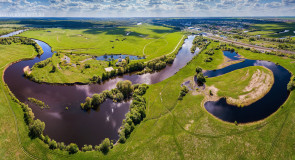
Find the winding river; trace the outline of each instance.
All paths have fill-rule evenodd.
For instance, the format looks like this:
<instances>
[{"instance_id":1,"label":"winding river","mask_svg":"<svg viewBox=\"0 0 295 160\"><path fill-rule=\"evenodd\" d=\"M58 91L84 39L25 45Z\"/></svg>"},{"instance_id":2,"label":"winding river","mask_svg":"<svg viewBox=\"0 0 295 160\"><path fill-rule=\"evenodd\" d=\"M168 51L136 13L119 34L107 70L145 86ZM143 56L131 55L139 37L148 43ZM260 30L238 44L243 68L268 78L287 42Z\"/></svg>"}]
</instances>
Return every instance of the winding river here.
<instances>
[{"instance_id":1,"label":"winding river","mask_svg":"<svg viewBox=\"0 0 295 160\"><path fill-rule=\"evenodd\" d=\"M277 65L272 62L258 60L254 60L244 59L244 62L237 63L221 69L217 70L208 71L203 74L209 77L214 77L222 75L235 70L251 66L263 66L269 69L273 72L274 78L274 83L271 89L264 97L248 106L241 108L231 105L227 104L226 99L222 98L216 102L210 101L204 104L207 111L220 119L225 121L232 122L245 123L252 122L264 119L273 113L285 102L289 95L289 93L287 89L287 85L290 80L291 75L288 70L279 65ZM237 53L228 51L223 51L225 56L232 60L239 60L241 59Z\"/></svg>"},{"instance_id":2,"label":"winding river","mask_svg":"<svg viewBox=\"0 0 295 160\"><path fill-rule=\"evenodd\" d=\"M87 112L80 109L80 103L84 102L86 97L95 93L99 93L105 90L115 88L116 82L123 80L129 80L133 83L141 83L152 84L160 82L172 76L189 62L197 53L191 54L190 49L195 36L189 36L184 42L175 59L173 64L158 72L145 74L144 75L128 74L108 80L101 84L79 85L73 85L69 86L63 85L57 85L41 84L30 81L23 76L23 69L26 65L31 67L36 63L51 57L53 54L49 45L39 40L35 40L42 48L44 52L42 55L31 60L26 60L13 64L6 69L4 75L4 79L9 88L20 101L29 104L35 115L35 117L45 122L46 126L44 132L44 134L59 142L64 142L67 144L73 142L77 144L81 147L85 144L97 145L105 138L109 138L116 141L118 138L118 130L121 125L125 115L129 110L130 101L119 103L115 103L111 100L107 100L101 105L97 111L92 110ZM51 107L48 109L41 110L40 107L30 103L26 98L31 97L41 100ZM64 109L68 106L68 110Z\"/></svg>"},{"instance_id":3,"label":"winding river","mask_svg":"<svg viewBox=\"0 0 295 160\"><path fill-rule=\"evenodd\" d=\"M97 145L106 137L116 141L118 138L118 130L129 109L130 101L119 103L115 103L111 100L107 100L101 105L97 111L92 110L87 112L80 109L80 103L84 102L85 98L95 93L99 93L105 90L114 88L117 82L123 80L129 80L133 83L141 83L152 84L160 82L172 76L189 62L198 52L198 50L193 55L190 51L194 36L189 36L184 42L175 59L173 64L158 72L141 75L132 74L128 74L108 80L101 84L79 85L57 85L41 84L30 81L23 76L23 69L26 65L31 67L36 63L51 57L53 54L49 45L39 40L34 40L43 48L44 54L31 60L24 60L13 64L6 69L4 75L4 79L10 89L19 100L30 105L35 115L35 117L45 122L46 126L44 134L59 142L64 142L67 144L73 142L77 144L81 147L85 144ZM215 116L225 121L232 122L236 121L240 123L252 122L263 119L275 112L285 101L288 97L289 93L287 91L286 86L290 79L291 74L284 68L271 62L245 59L245 61L240 63L234 64L219 70L204 72L205 76L212 77L218 76L235 70L250 66L263 66L270 69L274 74L275 81L273 86L269 92L263 98L252 104L243 108L240 108L227 104L224 98L216 102L206 102L205 105L206 110ZM37 106L28 102L27 97L32 97L44 101L51 108L42 110ZM224 55L233 60L240 59L237 54L225 51ZM68 106L68 110L64 109Z\"/></svg>"}]
</instances>

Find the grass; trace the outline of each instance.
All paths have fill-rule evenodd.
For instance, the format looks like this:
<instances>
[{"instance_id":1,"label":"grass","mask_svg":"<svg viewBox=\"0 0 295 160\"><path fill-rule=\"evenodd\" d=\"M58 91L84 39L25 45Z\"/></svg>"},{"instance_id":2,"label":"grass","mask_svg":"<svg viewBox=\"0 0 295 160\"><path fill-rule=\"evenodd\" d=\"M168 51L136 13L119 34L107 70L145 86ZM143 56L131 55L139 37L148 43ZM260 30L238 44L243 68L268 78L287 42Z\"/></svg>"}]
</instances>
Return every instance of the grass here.
<instances>
[{"instance_id":1,"label":"grass","mask_svg":"<svg viewBox=\"0 0 295 160\"><path fill-rule=\"evenodd\" d=\"M27 158L22 151L18 144L18 140L13 115L11 111L10 104L18 118L18 127L21 132L27 131L24 121L22 117L22 111L19 106L15 103L13 103L9 96L7 91L4 87L4 83L1 78L0 104L1 102L0 108L0 112L1 118L0 123L1 127L0 132L1 136L0 137L0 151L1 159L23 159ZM16 61L20 59L25 58L36 56L37 54L32 46L14 44L9 46L5 45L0 45L0 64L1 76L5 68L10 62ZM22 137L28 137L27 134L23 134Z\"/></svg>"},{"instance_id":2,"label":"grass","mask_svg":"<svg viewBox=\"0 0 295 160\"><path fill-rule=\"evenodd\" d=\"M22 142L22 146L31 154L40 159L149 159L189 159L295 159L294 147L295 137L294 131L295 123L295 94L293 90L285 105L274 114L263 121L251 124L238 126L220 121L207 112L201 104L204 97L200 95L196 96L191 94L187 94L182 101L177 100L181 88L180 86L184 79L195 74L196 65L206 69L214 69L224 61L205 63L200 64L205 56L201 53L199 56L173 76L159 83L150 86L145 96L148 103L147 112L147 116L143 122L137 126L125 144L118 144L106 155L96 152L82 152L72 155L57 150L51 151L39 139L31 140L28 136L28 130L23 121L22 112L19 106L8 97L8 102L4 99L8 94L6 90L3 90L3 81L1 87L4 92L0 92L0 100L1 104L0 111L1 118L0 143L0 153L3 159L30 159L24 155L18 144L14 123L13 116L9 109L9 103L17 117L18 127ZM295 61L290 59L275 56L253 53L243 50L237 51L246 58L267 60L279 63L294 74L295 72L295 65L289 62ZM24 50L15 50L14 56L9 59L0 59L0 64L4 65L9 62L17 60L24 57L30 57L33 52L24 52ZM12 53L5 50L2 50L3 57L7 56ZM218 59L219 54L214 54L213 59Z\"/></svg>"},{"instance_id":3,"label":"grass","mask_svg":"<svg viewBox=\"0 0 295 160\"><path fill-rule=\"evenodd\" d=\"M145 55L148 60L167 54L173 51L176 46L181 39L183 35L181 32L165 27L151 25L147 24L136 26L130 26L114 28L78 29L68 29L54 28L36 31L28 31L21 34L21 36L24 36L41 40L47 42L51 46L53 50L66 53L87 54L99 56L106 54L124 54L141 56ZM127 35L128 31L131 34Z\"/></svg>"},{"instance_id":4,"label":"grass","mask_svg":"<svg viewBox=\"0 0 295 160\"><path fill-rule=\"evenodd\" d=\"M287 22L276 22L278 23L273 22L275 23L270 23L256 24L252 25L252 28L255 30L247 33L247 34L252 35L262 35L263 37L272 38L279 38L289 36L295 36L295 33L292 32L295 31L295 23ZM278 33L286 30L289 30L289 32L283 33ZM278 34L275 34L276 33Z\"/></svg>"},{"instance_id":5,"label":"grass","mask_svg":"<svg viewBox=\"0 0 295 160\"><path fill-rule=\"evenodd\" d=\"M217 42L211 41L211 43L202 53L198 55L198 59L196 60L198 65L199 66L204 70L212 70L218 68L218 66L224 62L224 56L222 51L220 50L214 50L214 54L215 55L211 56L203 53L211 49L217 48L215 47L219 46L219 42ZM209 62L205 62L205 59L209 57L213 57L213 61Z\"/></svg>"},{"instance_id":6,"label":"grass","mask_svg":"<svg viewBox=\"0 0 295 160\"><path fill-rule=\"evenodd\" d=\"M266 91L266 93L261 92L260 95L257 90L258 86L253 88L249 91L244 91L245 88L250 85L251 80L254 78L253 76L256 71L259 70L263 73L264 73L272 77L274 77L273 76L272 72L264 67L258 66L250 66L252 67L247 67L242 69L236 70L226 74L217 77L211 78L207 78L206 81L206 85L210 86L214 84L214 87L218 88L218 92L217 93L219 97L230 97L234 99L238 99L235 103L242 104L242 101L246 101L243 99L239 99L239 97L239 96L244 95L258 94L259 96L254 98L248 99L251 97L245 97L247 101L247 104L250 104L257 100L256 98L259 98L264 96L268 92L274 82L272 81L269 82L271 85L266 87L265 89L269 89L264 91ZM255 82L262 85L266 83L265 78L259 81Z\"/></svg>"},{"instance_id":7,"label":"grass","mask_svg":"<svg viewBox=\"0 0 295 160\"><path fill-rule=\"evenodd\" d=\"M93 59L91 59L91 56L84 55L84 56L66 54L70 59L71 62L67 64L65 63L61 63L64 59L65 54L59 54L58 57L55 53L51 59L53 61L49 63L49 64L42 68L34 67L33 67L31 75L38 81L54 83L73 83L78 82L85 83L89 83L91 78L95 75L96 76L102 77L102 73L105 72L104 68L108 67L108 62L104 61L100 61ZM52 65L56 66L56 71L51 73L52 69ZM90 65L90 68L85 68L86 63ZM71 65L75 64L75 66Z\"/></svg>"}]
</instances>

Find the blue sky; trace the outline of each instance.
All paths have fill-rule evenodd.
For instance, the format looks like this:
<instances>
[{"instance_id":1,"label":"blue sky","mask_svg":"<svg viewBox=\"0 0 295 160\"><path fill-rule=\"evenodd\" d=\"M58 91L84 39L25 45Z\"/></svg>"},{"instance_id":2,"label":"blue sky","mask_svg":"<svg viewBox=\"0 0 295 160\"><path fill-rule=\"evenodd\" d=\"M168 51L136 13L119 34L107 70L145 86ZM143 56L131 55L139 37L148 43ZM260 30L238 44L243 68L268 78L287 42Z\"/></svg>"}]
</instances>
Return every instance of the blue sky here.
<instances>
[{"instance_id":1,"label":"blue sky","mask_svg":"<svg viewBox=\"0 0 295 160\"><path fill-rule=\"evenodd\" d=\"M212 17L210 16L219 17L224 16L229 17L236 16L295 16L295 0L0 0L0 17Z\"/></svg>"}]
</instances>

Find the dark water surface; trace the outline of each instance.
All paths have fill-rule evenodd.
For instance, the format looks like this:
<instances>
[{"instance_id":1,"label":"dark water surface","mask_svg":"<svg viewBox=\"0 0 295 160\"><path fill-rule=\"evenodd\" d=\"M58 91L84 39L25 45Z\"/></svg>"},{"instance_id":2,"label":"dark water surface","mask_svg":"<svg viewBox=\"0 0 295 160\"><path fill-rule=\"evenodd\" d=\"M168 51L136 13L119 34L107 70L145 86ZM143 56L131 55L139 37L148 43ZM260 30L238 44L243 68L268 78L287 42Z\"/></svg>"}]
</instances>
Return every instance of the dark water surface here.
<instances>
[{"instance_id":1,"label":"dark water surface","mask_svg":"<svg viewBox=\"0 0 295 160\"><path fill-rule=\"evenodd\" d=\"M131 102L115 103L110 100L104 102L97 111L92 110L88 112L82 111L80 108L80 103L84 102L86 97L95 93L99 93L105 90L115 88L116 82L123 80L129 80L134 83L141 83L152 84L160 82L172 76L189 62L196 54L191 54L190 50L194 37L195 36L190 36L185 41L177 55L173 64L158 72L145 74L143 75L129 74L106 81L102 84L76 85L69 86L41 84L35 83L23 77L23 69L26 65L32 67L35 63L46 59L52 57L51 47L42 41L34 40L43 48L44 54L31 60L22 61L9 66L5 72L4 79L12 92L21 102L28 103L27 98L29 97L33 97L42 101L46 104L50 106L50 109L42 109L32 104L29 105L32 109L35 115L35 117L46 123L44 134L59 142L64 142L67 144L73 142L77 144L81 147L85 144L97 145L105 138L109 138L116 141L118 138L118 130L121 125L126 113L129 111L129 106ZM64 109L68 106L68 110Z\"/></svg>"},{"instance_id":2,"label":"dark water surface","mask_svg":"<svg viewBox=\"0 0 295 160\"><path fill-rule=\"evenodd\" d=\"M226 99L223 98L215 102L209 101L205 103L206 110L215 116L225 121L232 122L244 123L256 121L261 120L267 117L273 113L288 99L289 93L287 90L287 85L290 80L291 75L288 70L282 67L271 62L258 60L254 60L244 59L244 62L239 63L235 64L229 66L218 70L205 72L204 75L210 77L214 77L222 75L235 70L251 66L263 66L269 69L273 72L274 78L274 83L271 89L263 98L248 106L242 108L238 108L237 106L230 105L226 103ZM233 60L238 60L239 55L234 52L224 51L224 55Z\"/></svg>"}]
</instances>

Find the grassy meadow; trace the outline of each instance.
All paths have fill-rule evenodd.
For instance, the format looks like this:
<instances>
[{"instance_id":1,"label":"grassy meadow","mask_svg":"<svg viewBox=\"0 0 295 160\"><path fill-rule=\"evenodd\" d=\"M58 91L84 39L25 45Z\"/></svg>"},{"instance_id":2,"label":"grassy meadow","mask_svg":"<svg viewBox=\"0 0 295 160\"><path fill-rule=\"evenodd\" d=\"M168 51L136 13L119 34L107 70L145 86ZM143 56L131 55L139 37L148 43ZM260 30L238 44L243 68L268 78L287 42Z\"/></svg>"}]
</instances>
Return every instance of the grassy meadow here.
<instances>
[{"instance_id":1,"label":"grassy meadow","mask_svg":"<svg viewBox=\"0 0 295 160\"><path fill-rule=\"evenodd\" d=\"M260 35L267 38L280 38L290 36L295 36L295 33L292 31L295 31L295 23L287 22L280 22L276 23L269 23L255 24L250 27L254 30L253 31L246 33L249 35ZM289 30L289 32L283 33L278 33L280 32L284 32L285 30Z\"/></svg>"},{"instance_id":2,"label":"grassy meadow","mask_svg":"<svg viewBox=\"0 0 295 160\"><path fill-rule=\"evenodd\" d=\"M274 82L273 73L268 69L264 67L258 66L252 66L236 70L231 72L223 75L211 78L207 78L206 83L207 86L213 86L218 89L217 94L218 97L227 97L227 101L228 103L240 106L247 104L249 105L258 100L266 94L271 88Z\"/></svg>"},{"instance_id":3,"label":"grassy meadow","mask_svg":"<svg viewBox=\"0 0 295 160\"><path fill-rule=\"evenodd\" d=\"M77 82L84 83L89 83L91 78L95 75L96 76L102 77L102 73L106 72L105 71L105 68L109 66L107 61L100 61L93 59L92 58L92 57L87 55L81 56L72 55L68 54L58 54L60 55L54 54L51 59L51 62L43 68L33 67L31 74L31 76L35 78L37 80L42 82L59 83L73 83ZM65 55L66 56L70 58L70 63L65 63L64 61L63 63ZM56 66L56 71L52 73L52 65ZM90 65L90 68L86 68L85 65Z\"/></svg>"},{"instance_id":4,"label":"grassy meadow","mask_svg":"<svg viewBox=\"0 0 295 160\"><path fill-rule=\"evenodd\" d=\"M99 56L107 54L124 54L140 56L146 56L146 60L148 60L167 54L171 52L176 48L178 43L183 37L182 32L176 31L167 27L157 26L146 24L141 25L131 26L112 28L100 28L78 29L69 29L53 28L42 30L27 31L19 35L22 36L38 39L44 41L50 45L54 51L58 51L60 52L67 53L86 54Z\"/></svg>"}]
</instances>

